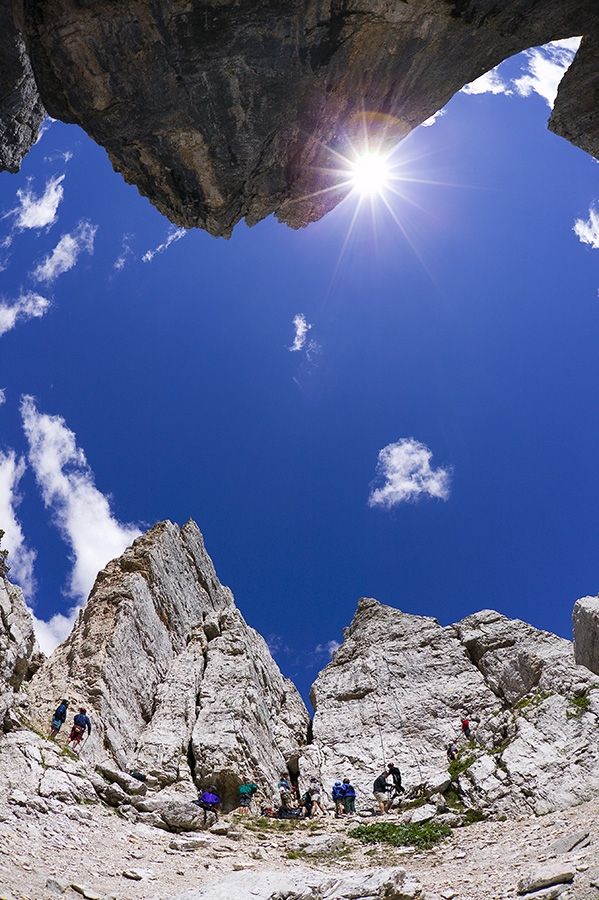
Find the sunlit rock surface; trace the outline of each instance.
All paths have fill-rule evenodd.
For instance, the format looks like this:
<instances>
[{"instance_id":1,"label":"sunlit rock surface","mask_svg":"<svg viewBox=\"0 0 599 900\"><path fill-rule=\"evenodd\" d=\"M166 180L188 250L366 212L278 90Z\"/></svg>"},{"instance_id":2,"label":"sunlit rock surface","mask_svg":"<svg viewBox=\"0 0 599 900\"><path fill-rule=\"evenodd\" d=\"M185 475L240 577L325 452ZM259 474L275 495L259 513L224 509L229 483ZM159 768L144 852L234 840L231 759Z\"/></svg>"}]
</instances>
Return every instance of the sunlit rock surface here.
<instances>
[{"instance_id":1,"label":"sunlit rock surface","mask_svg":"<svg viewBox=\"0 0 599 900\"><path fill-rule=\"evenodd\" d=\"M578 600L574 606L573 615L574 651L576 662L581 665L585 666L593 672L599 675L599 596L592 597L588 596Z\"/></svg>"},{"instance_id":2,"label":"sunlit rock surface","mask_svg":"<svg viewBox=\"0 0 599 900\"><path fill-rule=\"evenodd\" d=\"M348 774L355 780L359 796L371 797L373 779L386 761L399 764L407 788L422 784L447 790L447 744L454 739L461 748L460 772L454 774L454 785L464 806L508 815L566 807L599 793L599 679L582 666L576 665L571 642L486 609L452 626L441 627L435 619L410 615L363 598L343 643L312 687L314 743L305 750L300 764L307 771L317 770L328 785ZM461 717L471 720L473 744L461 734Z\"/></svg>"},{"instance_id":3,"label":"sunlit rock surface","mask_svg":"<svg viewBox=\"0 0 599 900\"><path fill-rule=\"evenodd\" d=\"M24 682L28 681L41 664L44 658L37 643L33 628L33 620L26 606L21 589L12 583L5 577L0 576L0 729L10 730L18 725L18 718L13 718L10 712L15 699L15 694Z\"/></svg>"},{"instance_id":4,"label":"sunlit rock surface","mask_svg":"<svg viewBox=\"0 0 599 900\"><path fill-rule=\"evenodd\" d=\"M421 0L417 3L381 0L300 0L192 2L188 0L135 1L121 4L82 3L77 0L22 0L11 5L27 48L41 99L51 116L80 125L107 150L114 167L172 221L184 227L201 226L216 235L227 235L242 217L251 224L272 213L295 228L319 218L341 199L347 188L334 186L348 179L339 158L363 146L366 132L371 142L394 143L441 108L457 90L510 56L526 48L577 35L590 36L583 46L584 60L561 89L551 126L594 154L596 147L593 37L599 32L599 7L595 0L508 0L500 4L486 0ZM16 73L27 66L16 49L20 36L8 28L0 97L23 79ZM23 135L5 131L5 167L20 155ZM31 121L35 103L27 86L14 119Z\"/></svg>"},{"instance_id":5,"label":"sunlit rock surface","mask_svg":"<svg viewBox=\"0 0 599 900\"><path fill-rule=\"evenodd\" d=\"M193 799L196 785L216 784L226 805L236 804L240 779L247 775L270 794L287 765L293 766L308 733L309 716L294 685L282 676L262 638L246 624L236 607L230 590L220 585L197 525L190 520L182 529L169 522L161 523L136 540L133 546L99 573L86 607L81 612L70 637L54 653L30 683L28 713L40 728L46 728L58 697L71 698L71 709L84 704L94 726L85 748L86 760L98 762L110 754L122 770L140 769L162 785L176 784Z\"/></svg>"}]
</instances>

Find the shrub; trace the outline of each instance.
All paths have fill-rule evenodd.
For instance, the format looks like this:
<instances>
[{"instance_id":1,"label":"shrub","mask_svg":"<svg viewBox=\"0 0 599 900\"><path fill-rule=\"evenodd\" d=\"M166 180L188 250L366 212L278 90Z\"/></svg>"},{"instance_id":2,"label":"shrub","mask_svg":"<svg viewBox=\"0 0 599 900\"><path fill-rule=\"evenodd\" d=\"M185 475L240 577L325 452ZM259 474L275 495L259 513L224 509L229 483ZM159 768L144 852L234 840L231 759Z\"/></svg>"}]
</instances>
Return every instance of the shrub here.
<instances>
[{"instance_id":1,"label":"shrub","mask_svg":"<svg viewBox=\"0 0 599 900\"><path fill-rule=\"evenodd\" d=\"M451 833L451 828L446 824L432 822L412 824L400 824L382 822L369 825L361 825L349 831L349 836L367 844L384 843L393 846L414 846L420 849L429 849Z\"/></svg>"},{"instance_id":2,"label":"shrub","mask_svg":"<svg viewBox=\"0 0 599 900\"><path fill-rule=\"evenodd\" d=\"M457 781L459 775L466 771L471 766L475 760L475 756L471 754L464 757L460 756L449 764L448 771L453 781Z\"/></svg>"}]
</instances>

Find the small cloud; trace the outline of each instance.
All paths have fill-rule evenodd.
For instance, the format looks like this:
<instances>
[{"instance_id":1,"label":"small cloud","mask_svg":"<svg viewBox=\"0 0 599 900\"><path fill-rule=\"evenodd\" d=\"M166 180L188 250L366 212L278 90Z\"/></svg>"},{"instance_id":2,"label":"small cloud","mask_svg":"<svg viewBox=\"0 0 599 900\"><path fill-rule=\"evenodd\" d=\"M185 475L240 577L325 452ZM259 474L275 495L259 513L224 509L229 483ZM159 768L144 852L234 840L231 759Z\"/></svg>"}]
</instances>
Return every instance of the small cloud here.
<instances>
[{"instance_id":1,"label":"small cloud","mask_svg":"<svg viewBox=\"0 0 599 900\"><path fill-rule=\"evenodd\" d=\"M334 653L341 645L338 641L334 640L329 640L325 645L318 644L315 649L315 653L319 655L326 655L331 659Z\"/></svg>"},{"instance_id":2,"label":"small cloud","mask_svg":"<svg viewBox=\"0 0 599 900\"><path fill-rule=\"evenodd\" d=\"M370 507L379 506L390 509L402 502L416 502L424 495L444 500L448 500L452 470L442 468L432 469L430 465L432 453L427 446L412 438L405 438L395 443L389 444L379 452L377 466L377 480L384 482L382 486L371 491L368 502Z\"/></svg>"},{"instance_id":3,"label":"small cloud","mask_svg":"<svg viewBox=\"0 0 599 900\"><path fill-rule=\"evenodd\" d=\"M72 630L75 621L82 606L78 605L71 608L66 616L60 613L53 615L49 621L39 620L32 611L34 629L38 643L42 651L46 656L50 656L54 649L68 637Z\"/></svg>"},{"instance_id":4,"label":"small cloud","mask_svg":"<svg viewBox=\"0 0 599 900\"><path fill-rule=\"evenodd\" d=\"M295 335L293 343L288 349L293 352L302 350L306 341L307 332L314 326L308 324L304 314L297 314L293 319L293 324L295 328Z\"/></svg>"},{"instance_id":5,"label":"small cloud","mask_svg":"<svg viewBox=\"0 0 599 900\"><path fill-rule=\"evenodd\" d=\"M488 93L495 94L504 94L509 95L513 93L508 84L504 82L499 73L496 67L462 88L462 93L473 95Z\"/></svg>"},{"instance_id":6,"label":"small cloud","mask_svg":"<svg viewBox=\"0 0 599 900\"><path fill-rule=\"evenodd\" d=\"M0 389L0 405L3 405L6 401L6 393L5 389Z\"/></svg>"},{"instance_id":7,"label":"small cloud","mask_svg":"<svg viewBox=\"0 0 599 900\"><path fill-rule=\"evenodd\" d=\"M527 59L527 73L513 82L515 89L521 96L526 97L532 93L536 93L545 99L549 107L552 108L557 94L559 84L565 72L569 68L580 43L580 38L572 38L564 40L552 42L542 47L530 49L525 52Z\"/></svg>"},{"instance_id":8,"label":"small cloud","mask_svg":"<svg viewBox=\"0 0 599 900\"><path fill-rule=\"evenodd\" d=\"M593 204L589 210L589 220L577 219L573 227L573 230L581 242L589 245L594 249L599 249L599 212Z\"/></svg>"},{"instance_id":9,"label":"small cloud","mask_svg":"<svg viewBox=\"0 0 599 900\"><path fill-rule=\"evenodd\" d=\"M49 156L44 157L44 162L49 163L55 162L60 159L66 165L73 157L73 152L69 150L64 151L57 151Z\"/></svg>"},{"instance_id":10,"label":"small cloud","mask_svg":"<svg viewBox=\"0 0 599 900\"><path fill-rule=\"evenodd\" d=\"M447 110L443 107L423 122L421 124L422 127L429 127L435 124L436 121L447 114Z\"/></svg>"},{"instance_id":11,"label":"small cloud","mask_svg":"<svg viewBox=\"0 0 599 900\"><path fill-rule=\"evenodd\" d=\"M50 255L46 256L43 262L38 265L31 275L36 281L49 283L74 267L81 252L85 251L93 255L93 247L97 226L92 225L89 221L81 220L73 233L63 235Z\"/></svg>"},{"instance_id":12,"label":"small cloud","mask_svg":"<svg viewBox=\"0 0 599 900\"><path fill-rule=\"evenodd\" d=\"M185 236L188 230L181 228L172 230L165 241L153 250L148 250L142 257L143 262L151 262L156 255L163 252L174 242L179 240Z\"/></svg>"},{"instance_id":13,"label":"small cloud","mask_svg":"<svg viewBox=\"0 0 599 900\"><path fill-rule=\"evenodd\" d=\"M108 498L97 489L94 482L94 476L82 449L77 446L75 434L68 428L62 417L38 413L33 396L23 396L21 406L23 426L29 445L28 459L40 488L45 506L52 510L54 521L64 541L70 545L73 566L68 593L80 603L86 600L98 572L112 559L121 555L124 550L141 532L135 525L119 523L112 514Z\"/></svg>"},{"instance_id":14,"label":"small cloud","mask_svg":"<svg viewBox=\"0 0 599 900\"><path fill-rule=\"evenodd\" d=\"M49 116L46 116L39 129L35 143L36 144L38 143L50 128L57 120Z\"/></svg>"},{"instance_id":15,"label":"small cloud","mask_svg":"<svg viewBox=\"0 0 599 900\"><path fill-rule=\"evenodd\" d=\"M133 236L129 234L123 234L121 253L114 264L114 268L120 271L124 268L128 258L134 254L130 246L130 242Z\"/></svg>"},{"instance_id":16,"label":"small cloud","mask_svg":"<svg viewBox=\"0 0 599 900\"><path fill-rule=\"evenodd\" d=\"M33 573L33 567L36 556L35 551L26 547L23 531L14 511L21 501L18 491L18 485L26 469L25 458L17 458L13 449L6 452L0 451L0 527L4 530L3 547L9 551L10 578L21 586L27 598L31 598L35 590L35 581Z\"/></svg>"},{"instance_id":17,"label":"small cloud","mask_svg":"<svg viewBox=\"0 0 599 900\"><path fill-rule=\"evenodd\" d=\"M20 204L2 218L15 215L14 229L18 231L29 229L39 229L51 226L57 220L57 209L63 197L64 191L62 185L65 175L60 175L49 179L41 196L35 195L29 186L24 189L17 190L17 197Z\"/></svg>"},{"instance_id":18,"label":"small cloud","mask_svg":"<svg viewBox=\"0 0 599 900\"><path fill-rule=\"evenodd\" d=\"M5 300L0 300L0 336L15 327L17 322L24 321L33 318L39 318L45 314L51 305L49 300L33 292L22 293L15 301Z\"/></svg>"}]
</instances>

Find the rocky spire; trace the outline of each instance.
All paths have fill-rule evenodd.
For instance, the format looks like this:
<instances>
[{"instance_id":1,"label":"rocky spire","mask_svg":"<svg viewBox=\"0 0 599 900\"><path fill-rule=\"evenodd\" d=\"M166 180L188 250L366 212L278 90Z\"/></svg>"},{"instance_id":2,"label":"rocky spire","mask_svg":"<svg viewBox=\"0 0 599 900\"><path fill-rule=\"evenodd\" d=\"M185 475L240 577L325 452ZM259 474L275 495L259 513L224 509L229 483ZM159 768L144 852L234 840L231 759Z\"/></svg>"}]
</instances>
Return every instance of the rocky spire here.
<instances>
[{"instance_id":1,"label":"rocky spire","mask_svg":"<svg viewBox=\"0 0 599 900\"><path fill-rule=\"evenodd\" d=\"M17 692L23 683L29 680L41 664L44 658L40 650L34 633L32 616L26 606L22 591L18 586L14 585L4 576L0 576L0 730L10 730L17 725L19 719L14 719L10 712Z\"/></svg>"}]
</instances>

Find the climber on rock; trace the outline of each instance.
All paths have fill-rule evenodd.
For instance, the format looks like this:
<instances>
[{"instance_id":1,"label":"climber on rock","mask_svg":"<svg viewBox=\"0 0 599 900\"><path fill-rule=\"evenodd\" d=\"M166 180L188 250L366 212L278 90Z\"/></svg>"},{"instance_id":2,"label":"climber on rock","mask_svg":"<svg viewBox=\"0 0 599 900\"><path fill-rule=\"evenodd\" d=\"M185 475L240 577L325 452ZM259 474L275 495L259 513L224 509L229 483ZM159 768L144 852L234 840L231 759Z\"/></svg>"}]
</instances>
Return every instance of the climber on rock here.
<instances>
[{"instance_id":1,"label":"climber on rock","mask_svg":"<svg viewBox=\"0 0 599 900\"><path fill-rule=\"evenodd\" d=\"M254 783L246 779L238 788L239 800L239 812L244 815L249 815L251 807L251 802L254 795L258 790L258 786Z\"/></svg>"},{"instance_id":2,"label":"climber on rock","mask_svg":"<svg viewBox=\"0 0 599 900\"><path fill-rule=\"evenodd\" d=\"M67 713L69 702L67 699L63 699L60 703L55 712L51 721L50 738L54 739L62 726L66 720Z\"/></svg>"},{"instance_id":3,"label":"climber on rock","mask_svg":"<svg viewBox=\"0 0 599 900\"><path fill-rule=\"evenodd\" d=\"M459 752L457 745L452 740L448 745L446 750L448 760L451 764L457 757Z\"/></svg>"},{"instance_id":4,"label":"climber on rock","mask_svg":"<svg viewBox=\"0 0 599 900\"><path fill-rule=\"evenodd\" d=\"M471 735L471 731L469 721L467 718L461 718L461 728L462 732L466 739L470 739Z\"/></svg>"},{"instance_id":5,"label":"climber on rock","mask_svg":"<svg viewBox=\"0 0 599 900\"><path fill-rule=\"evenodd\" d=\"M77 748L86 731L91 734L92 727L91 722L86 713L86 709L81 706L79 713L74 716L74 723L70 733L69 739L67 746L68 748L72 744L72 749Z\"/></svg>"},{"instance_id":6,"label":"climber on rock","mask_svg":"<svg viewBox=\"0 0 599 900\"><path fill-rule=\"evenodd\" d=\"M379 807L379 814L384 814L388 811L389 805L389 791L391 790L391 786L387 783L387 778L389 774L388 769L383 769L380 775L374 780L373 789L374 796L378 803Z\"/></svg>"}]
</instances>

